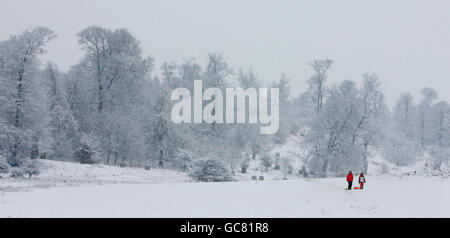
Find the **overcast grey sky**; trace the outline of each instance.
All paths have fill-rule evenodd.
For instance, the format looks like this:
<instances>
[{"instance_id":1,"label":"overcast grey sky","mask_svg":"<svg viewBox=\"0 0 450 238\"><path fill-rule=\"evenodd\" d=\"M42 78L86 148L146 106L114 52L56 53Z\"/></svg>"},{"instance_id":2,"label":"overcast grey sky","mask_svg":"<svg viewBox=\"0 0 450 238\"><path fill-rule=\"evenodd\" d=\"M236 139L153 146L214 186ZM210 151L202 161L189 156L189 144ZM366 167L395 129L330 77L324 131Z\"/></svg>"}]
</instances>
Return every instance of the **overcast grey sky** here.
<instances>
[{"instance_id":1,"label":"overcast grey sky","mask_svg":"<svg viewBox=\"0 0 450 238\"><path fill-rule=\"evenodd\" d=\"M441 99L450 100L450 0L384 0L370 1L358 0L350 1L324 0L306 1L294 0L290 1L234 0L178 0L145 1L81 0L0 0L0 40L8 39L9 35L37 25L47 26L54 30L59 37L49 44L44 60L53 60L63 71L78 62L82 54L77 43L76 33L92 24L112 28L127 28L141 41L144 51L152 55L158 68L163 61L179 61L183 58L194 57L203 63L208 51L221 51L234 68L248 69L251 65L261 80L268 82L278 79L281 73L286 73L291 79L293 96L306 88L305 82L312 73L308 64L312 59L331 58L336 62L329 74L330 81L337 82L343 79L359 80L362 72L374 72L379 74L388 97L388 101L391 105L401 92L409 91L416 96L422 87L427 86L437 90Z\"/></svg>"}]
</instances>

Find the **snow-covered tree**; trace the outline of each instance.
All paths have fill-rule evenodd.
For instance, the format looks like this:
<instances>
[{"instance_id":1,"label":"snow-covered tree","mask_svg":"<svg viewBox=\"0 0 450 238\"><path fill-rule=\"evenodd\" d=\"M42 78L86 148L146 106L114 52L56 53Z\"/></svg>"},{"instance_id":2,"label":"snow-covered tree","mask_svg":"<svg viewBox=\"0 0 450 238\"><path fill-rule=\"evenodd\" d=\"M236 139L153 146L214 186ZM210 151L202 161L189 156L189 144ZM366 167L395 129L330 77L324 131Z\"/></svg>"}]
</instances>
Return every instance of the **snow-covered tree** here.
<instances>
[{"instance_id":1,"label":"snow-covered tree","mask_svg":"<svg viewBox=\"0 0 450 238\"><path fill-rule=\"evenodd\" d=\"M8 150L7 155L8 161L11 165L16 166L21 165L23 159L29 157L32 143L32 138L35 137L39 138L46 112L46 99L43 95L43 88L38 76L38 56L44 53L44 48L47 43L56 36L50 29L43 27L35 27L16 35L12 35L9 39L0 43L0 78L1 82L0 93L0 99L2 102L0 108L0 116L4 124L3 130L6 140L3 141L7 143L2 145L3 150Z\"/></svg>"},{"instance_id":2,"label":"snow-covered tree","mask_svg":"<svg viewBox=\"0 0 450 238\"><path fill-rule=\"evenodd\" d=\"M187 171L200 158L212 158L216 161L203 164L225 172L234 172L238 166L247 166L250 160L259 158L261 164L268 169L272 164L270 153L276 145L284 144L291 136L300 136L300 142L308 154L302 173L310 172L317 176L340 175L351 169L365 172L368 168L368 158L375 153L379 153L392 162L399 165L410 165L423 156L433 158L434 169L440 169L448 160L448 148L450 144L450 107L446 101L437 101L437 93L428 87L421 91L422 97L417 103L408 92L400 95L390 115L384 100L383 90L376 74L363 73L361 83L345 80L338 84L328 86L327 77L333 61L328 59L312 61L313 76L307 81L309 88L303 92L292 92L289 78L284 74L272 83L264 84L252 69L235 74L232 66L221 53L213 52L208 54L205 62L198 62L193 58L182 60L179 64L174 61L163 62L154 73L153 58L144 56L138 40L126 29L113 30L92 25L78 33L80 45L85 53L78 63L65 72L59 70L54 62L40 67L38 56L44 53L44 45L56 36L46 27L36 27L13 36L0 43L0 160L10 164L4 167L27 165L28 158L70 159L85 163L101 162L114 165L147 166L158 164ZM260 135L260 123L212 123L176 124L170 118L171 108L174 104L169 94L174 88L183 87L193 92L194 80L203 80L203 88L217 88L223 91L231 87L240 87L244 89L265 87L279 89L279 131L274 135ZM284 172L289 165L283 156L280 161ZM202 106L210 105L215 98L204 100ZM245 107L248 113L250 103L246 98ZM218 115L215 108L210 106L212 115ZM235 115L241 102L234 105Z\"/></svg>"},{"instance_id":3,"label":"snow-covered tree","mask_svg":"<svg viewBox=\"0 0 450 238\"><path fill-rule=\"evenodd\" d=\"M432 143L441 147L450 147L450 106L447 102L443 101L439 101L432 106L431 113L430 118L431 116L431 133L430 137Z\"/></svg>"},{"instance_id":4,"label":"snow-covered tree","mask_svg":"<svg viewBox=\"0 0 450 238\"><path fill-rule=\"evenodd\" d=\"M74 160L79 162L82 164L92 164L102 162L100 161L99 160L100 148L98 138L93 134L89 134L82 133L78 144L76 149L74 151L74 155L73 153Z\"/></svg>"},{"instance_id":5,"label":"snow-covered tree","mask_svg":"<svg viewBox=\"0 0 450 238\"><path fill-rule=\"evenodd\" d=\"M143 121L141 112L146 105L142 98L142 88L152 69L153 60L149 57L143 57L139 42L134 36L125 29L110 30L96 26L91 26L79 33L79 42L86 53L80 64L74 67L69 77L68 87L69 91L69 102L74 111L74 115L79 124L81 132L90 133L94 131L99 137L105 161L123 162L135 158L143 160L145 152L143 144L144 133L142 131ZM76 80L82 81L79 84Z\"/></svg>"},{"instance_id":6,"label":"snow-covered tree","mask_svg":"<svg viewBox=\"0 0 450 238\"><path fill-rule=\"evenodd\" d=\"M432 105L433 103L436 99L438 95L437 95L436 91L430 88L425 88L420 91L420 92L422 96L422 100L419 105L419 129L420 143L423 150L426 144L427 145L430 139L431 133L431 121L430 117Z\"/></svg>"},{"instance_id":7,"label":"snow-covered tree","mask_svg":"<svg viewBox=\"0 0 450 238\"><path fill-rule=\"evenodd\" d=\"M210 87L219 88L223 88L227 83L227 77L234 72L233 71L224 58L223 54L217 52L213 52L208 54L208 63L205 70L203 78L204 78L204 87L208 88Z\"/></svg>"},{"instance_id":8,"label":"snow-covered tree","mask_svg":"<svg viewBox=\"0 0 450 238\"><path fill-rule=\"evenodd\" d=\"M344 81L338 86L334 86L330 89L328 97L323 106L321 112L310 124L310 130L306 138L306 142L310 148L309 157L309 167L320 176L324 176L329 173L342 173L351 169L357 169L363 171L367 168L367 148L372 140L371 135L375 122L368 123L373 119L369 112L379 107L374 104L381 104L379 96L375 96L376 92L367 92L366 84L361 91L357 88L355 83L351 81ZM373 93L374 102L369 103L367 97ZM363 85L369 82L363 81Z\"/></svg>"},{"instance_id":9,"label":"snow-covered tree","mask_svg":"<svg viewBox=\"0 0 450 238\"><path fill-rule=\"evenodd\" d=\"M418 124L419 126L418 110L417 106L414 102L412 95L408 93L402 93L398 99L393 111L393 116L392 120L397 132L401 133L407 138L411 140L417 140L418 136Z\"/></svg>"},{"instance_id":10,"label":"snow-covered tree","mask_svg":"<svg viewBox=\"0 0 450 238\"><path fill-rule=\"evenodd\" d=\"M357 125L353 134L352 143L355 144L359 144L362 148L363 153L361 157L362 159L362 172L366 173L368 168L368 157L370 154L369 146L375 147L381 144L384 133L384 126L388 120L387 108L384 101L384 95L382 91L380 83L376 74L363 73L362 86L359 91L357 99L357 103L359 103L359 117L357 121Z\"/></svg>"},{"instance_id":11,"label":"snow-covered tree","mask_svg":"<svg viewBox=\"0 0 450 238\"><path fill-rule=\"evenodd\" d=\"M50 143L50 149L44 149L46 156L61 160L69 160L72 158L73 150L78 140L78 129L79 131L78 123L75 119L68 103L68 96L66 92L63 79L63 75L58 71L56 65L50 62L49 62L44 70L42 74L43 81L46 83L48 104L49 118L45 127L45 130L49 130L51 139L47 139ZM47 132L44 136L48 137Z\"/></svg>"}]
</instances>

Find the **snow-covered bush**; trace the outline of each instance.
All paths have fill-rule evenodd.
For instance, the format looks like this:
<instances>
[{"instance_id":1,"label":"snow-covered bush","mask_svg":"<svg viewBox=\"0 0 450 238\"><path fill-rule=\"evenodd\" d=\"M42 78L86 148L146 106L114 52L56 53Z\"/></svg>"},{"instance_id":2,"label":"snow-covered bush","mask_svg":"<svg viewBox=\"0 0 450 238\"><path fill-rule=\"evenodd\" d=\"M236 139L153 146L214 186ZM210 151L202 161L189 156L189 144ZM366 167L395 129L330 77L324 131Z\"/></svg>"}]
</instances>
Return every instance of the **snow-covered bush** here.
<instances>
[{"instance_id":1,"label":"snow-covered bush","mask_svg":"<svg viewBox=\"0 0 450 238\"><path fill-rule=\"evenodd\" d=\"M241 172L243 171L247 171L248 167L249 169L250 158L247 157L247 158L242 159L241 164L240 162Z\"/></svg>"},{"instance_id":2,"label":"snow-covered bush","mask_svg":"<svg viewBox=\"0 0 450 238\"><path fill-rule=\"evenodd\" d=\"M9 171L9 166L4 157L0 155L0 173L8 173Z\"/></svg>"},{"instance_id":3,"label":"snow-covered bush","mask_svg":"<svg viewBox=\"0 0 450 238\"><path fill-rule=\"evenodd\" d=\"M40 174L40 170L38 165L38 161L29 159L25 159L21 166L20 167L16 167L11 170L10 177L18 178L23 177L26 175L31 178L32 175L36 175Z\"/></svg>"},{"instance_id":4,"label":"snow-covered bush","mask_svg":"<svg viewBox=\"0 0 450 238\"><path fill-rule=\"evenodd\" d=\"M182 169L183 172L187 170L191 167L192 161L194 160L194 156L190 151L181 149L175 153L175 160L179 168Z\"/></svg>"},{"instance_id":5,"label":"snow-covered bush","mask_svg":"<svg viewBox=\"0 0 450 238\"><path fill-rule=\"evenodd\" d=\"M207 160L200 160L195 162L192 170L189 175L198 181L207 182L218 182L233 181L232 176L223 163L217 160L213 159L209 159Z\"/></svg>"},{"instance_id":6,"label":"snow-covered bush","mask_svg":"<svg viewBox=\"0 0 450 238\"><path fill-rule=\"evenodd\" d=\"M445 164L447 166L450 155L450 149L446 147L434 146L430 146L427 151L432 156L431 161L429 161L429 162L434 170L440 170L442 165Z\"/></svg>"},{"instance_id":7,"label":"snow-covered bush","mask_svg":"<svg viewBox=\"0 0 450 238\"><path fill-rule=\"evenodd\" d=\"M21 168L13 168L10 174L10 177L17 178L25 177L24 176L24 170Z\"/></svg>"},{"instance_id":8,"label":"snow-covered bush","mask_svg":"<svg viewBox=\"0 0 450 238\"><path fill-rule=\"evenodd\" d=\"M79 143L78 148L75 149L73 156L75 160L80 162L82 164L94 164L99 162L98 159L98 154L99 152L98 147L99 147L97 142L94 137L91 136L83 133L80 139Z\"/></svg>"},{"instance_id":9,"label":"snow-covered bush","mask_svg":"<svg viewBox=\"0 0 450 238\"><path fill-rule=\"evenodd\" d=\"M305 165L302 165L302 167L299 172L299 174L306 178L307 177L310 175L308 173Z\"/></svg>"},{"instance_id":10,"label":"snow-covered bush","mask_svg":"<svg viewBox=\"0 0 450 238\"><path fill-rule=\"evenodd\" d=\"M31 178L32 175L38 175L40 172L38 165L38 162L35 160L27 160L23 165L21 169L23 170L23 174L25 174L29 176Z\"/></svg>"},{"instance_id":11,"label":"snow-covered bush","mask_svg":"<svg viewBox=\"0 0 450 238\"><path fill-rule=\"evenodd\" d=\"M270 155L271 154L266 153L262 155L261 155L260 159L261 165L267 173L268 169L272 166L272 159Z\"/></svg>"},{"instance_id":12,"label":"snow-covered bush","mask_svg":"<svg viewBox=\"0 0 450 238\"><path fill-rule=\"evenodd\" d=\"M12 155L8 155L7 159L6 157L6 162L12 167L20 167L23 163L25 160L22 158Z\"/></svg>"}]
</instances>

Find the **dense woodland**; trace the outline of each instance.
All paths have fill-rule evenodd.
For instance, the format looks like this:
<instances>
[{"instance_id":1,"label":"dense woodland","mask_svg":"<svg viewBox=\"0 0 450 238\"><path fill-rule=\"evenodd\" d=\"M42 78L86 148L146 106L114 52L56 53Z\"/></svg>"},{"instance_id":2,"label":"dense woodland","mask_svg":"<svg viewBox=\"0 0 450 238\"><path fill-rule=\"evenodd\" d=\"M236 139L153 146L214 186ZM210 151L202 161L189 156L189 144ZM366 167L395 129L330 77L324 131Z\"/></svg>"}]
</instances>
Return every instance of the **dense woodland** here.
<instances>
[{"instance_id":1,"label":"dense woodland","mask_svg":"<svg viewBox=\"0 0 450 238\"><path fill-rule=\"evenodd\" d=\"M2 40L0 44L0 162L11 167L27 166L34 159L43 159L110 164L119 166L162 167L187 171L196 160L213 159L223 162L229 171L236 171L253 159L271 158L270 149L285 142L292 136L302 137L302 145L309 153L305 158L291 158L304 161L307 171L316 176L327 176L345 173L351 168L367 172L368 158L376 154L400 166L408 166L427 155L432 159L429 163L430 167L437 170L448 163L450 155L450 107L447 101L441 101L433 89L424 87L419 98L414 98L409 92L399 95L396 104L391 108L386 104L382 84L376 73L361 72L361 77L357 82L346 80L334 85L328 82L327 73L333 66L333 61L329 59L311 60L310 66L313 73L309 79L303 79L309 88L303 92L290 92L288 76L283 75L268 85L258 79L257 74L251 70L234 69L221 53L213 52L207 54L207 61L199 62L193 58L183 59L178 63L164 62L158 75L151 57L143 54L139 41L126 29L113 30L91 25L77 34L79 44L85 55L66 72L58 70L57 62L43 63L39 59L56 34L46 27L36 27ZM174 101L170 100L172 90L181 86L192 90L194 80L203 80L203 87L224 89L228 87L271 87L280 89L280 129L275 135L260 135L259 124L173 124L170 115Z\"/></svg>"}]
</instances>

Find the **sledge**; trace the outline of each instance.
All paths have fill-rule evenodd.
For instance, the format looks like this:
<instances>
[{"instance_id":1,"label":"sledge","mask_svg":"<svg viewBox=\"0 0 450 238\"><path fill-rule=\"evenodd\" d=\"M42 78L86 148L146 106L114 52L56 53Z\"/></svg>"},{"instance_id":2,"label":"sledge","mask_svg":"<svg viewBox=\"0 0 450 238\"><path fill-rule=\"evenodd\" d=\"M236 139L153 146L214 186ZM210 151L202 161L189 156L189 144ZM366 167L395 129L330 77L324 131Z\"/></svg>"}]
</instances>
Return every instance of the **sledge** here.
<instances>
[{"instance_id":1,"label":"sledge","mask_svg":"<svg viewBox=\"0 0 450 238\"><path fill-rule=\"evenodd\" d=\"M359 190L361 188L359 187L355 187L351 190ZM343 189L346 190L350 190L347 188Z\"/></svg>"}]
</instances>

